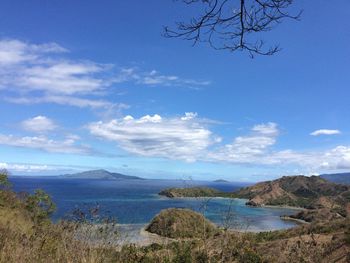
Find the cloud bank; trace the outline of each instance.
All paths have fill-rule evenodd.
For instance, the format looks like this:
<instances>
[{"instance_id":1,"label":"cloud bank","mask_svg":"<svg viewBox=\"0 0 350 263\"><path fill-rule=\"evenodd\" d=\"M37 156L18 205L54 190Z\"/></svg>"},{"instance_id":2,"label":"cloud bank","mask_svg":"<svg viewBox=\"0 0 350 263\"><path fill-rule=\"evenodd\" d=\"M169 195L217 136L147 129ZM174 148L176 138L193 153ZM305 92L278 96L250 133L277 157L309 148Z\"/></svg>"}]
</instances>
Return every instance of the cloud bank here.
<instances>
[{"instance_id":1,"label":"cloud bank","mask_svg":"<svg viewBox=\"0 0 350 263\"><path fill-rule=\"evenodd\" d=\"M142 156L153 157L159 157L177 160L214 162L243 165L277 165L282 166L295 165L312 169L343 169L350 168L350 147L341 145L331 149L316 152L310 151L296 151L289 149L276 149L276 144L280 132L277 124L272 122L260 124L253 126L248 134L233 138L232 143L222 144L222 138L216 135L207 127L206 122L201 119L194 113L188 113L183 117L164 118L157 114L152 116L148 115L138 118L127 116L107 122L96 122L88 125L91 134L108 141L114 142L121 148L130 153Z\"/></svg>"}]
</instances>

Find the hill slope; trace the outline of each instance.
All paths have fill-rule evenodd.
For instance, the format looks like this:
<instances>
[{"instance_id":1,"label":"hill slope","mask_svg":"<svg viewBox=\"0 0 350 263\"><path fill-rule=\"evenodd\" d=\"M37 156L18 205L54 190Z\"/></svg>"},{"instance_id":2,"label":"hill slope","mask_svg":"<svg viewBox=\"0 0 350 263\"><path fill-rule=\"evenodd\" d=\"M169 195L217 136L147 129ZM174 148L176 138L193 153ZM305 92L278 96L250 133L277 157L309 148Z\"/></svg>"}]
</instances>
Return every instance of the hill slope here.
<instances>
[{"instance_id":1,"label":"hill slope","mask_svg":"<svg viewBox=\"0 0 350 263\"><path fill-rule=\"evenodd\" d=\"M287 205L308 208L320 208L325 207L330 208L336 206L342 206L349 201L350 191L350 186L332 183L318 176L313 176L309 177L303 176L285 176L276 180L259 183L253 186L244 188L236 192L237 197L250 199L247 204L255 206L268 205Z\"/></svg>"},{"instance_id":2,"label":"hill slope","mask_svg":"<svg viewBox=\"0 0 350 263\"><path fill-rule=\"evenodd\" d=\"M135 176L131 176L118 173L113 173L102 169L100 170L94 170L71 174L62 175L61 177L65 178L84 179L106 179L113 180L128 179L139 180L143 180L145 179Z\"/></svg>"}]
</instances>

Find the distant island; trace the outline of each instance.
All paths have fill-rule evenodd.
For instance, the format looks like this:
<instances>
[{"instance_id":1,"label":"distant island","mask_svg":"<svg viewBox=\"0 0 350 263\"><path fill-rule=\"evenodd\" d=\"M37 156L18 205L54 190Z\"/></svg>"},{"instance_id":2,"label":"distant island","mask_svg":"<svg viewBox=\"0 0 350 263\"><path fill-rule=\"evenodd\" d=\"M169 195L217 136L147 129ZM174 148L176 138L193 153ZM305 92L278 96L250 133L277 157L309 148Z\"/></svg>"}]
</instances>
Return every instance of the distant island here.
<instances>
[{"instance_id":1,"label":"distant island","mask_svg":"<svg viewBox=\"0 0 350 263\"><path fill-rule=\"evenodd\" d=\"M205 187L191 187L187 188L169 188L165 189L160 192L159 191L159 195L168 197L169 198L193 197L233 197L231 193L223 192L213 188Z\"/></svg>"},{"instance_id":2,"label":"distant island","mask_svg":"<svg viewBox=\"0 0 350 263\"><path fill-rule=\"evenodd\" d=\"M218 180L214 180L213 182L218 183L229 183L229 181L222 179L216 179Z\"/></svg>"},{"instance_id":3,"label":"distant island","mask_svg":"<svg viewBox=\"0 0 350 263\"><path fill-rule=\"evenodd\" d=\"M324 174L320 175L320 177L332 182L342 184L350 184L350 172L348 172L346 173L327 174Z\"/></svg>"},{"instance_id":4,"label":"distant island","mask_svg":"<svg viewBox=\"0 0 350 263\"><path fill-rule=\"evenodd\" d=\"M115 180L146 180L143 178L135 176L125 175L123 174L110 172L106 170L101 169L99 170L93 170L72 174L67 174L59 176L59 177L63 178L82 179L96 179Z\"/></svg>"}]
</instances>

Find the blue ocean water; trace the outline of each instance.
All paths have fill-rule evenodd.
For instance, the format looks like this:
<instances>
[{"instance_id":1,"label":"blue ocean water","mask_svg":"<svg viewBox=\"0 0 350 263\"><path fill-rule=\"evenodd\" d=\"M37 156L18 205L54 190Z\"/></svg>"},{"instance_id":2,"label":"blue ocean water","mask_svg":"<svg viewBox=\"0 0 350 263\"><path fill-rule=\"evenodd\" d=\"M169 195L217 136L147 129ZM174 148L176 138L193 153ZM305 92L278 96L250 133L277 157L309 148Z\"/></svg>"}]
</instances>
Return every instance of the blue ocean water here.
<instances>
[{"instance_id":1,"label":"blue ocean water","mask_svg":"<svg viewBox=\"0 0 350 263\"><path fill-rule=\"evenodd\" d=\"M224 225L243 230L262 231L289 228L295 226L294 222L280 220L281 215L295 214L295 209L269 208L254 208L245 206L246 200L240 199L212 198L213 199L187 198L171 199L157 195L161 190L168 187L182 187L199 185L212 187L224 191L233 191L243 186L233 183L195 182L186 182L179 180L109 180L83 179L66 179L55 177L12 177L11 180L15 191L24 191L31 192L39 188L44 190L51 195L57 206L57 210L53 216L53 220L57 220L63 218L72 213L73 210L91 208L99 206L102 213L110 215L116 218L118 223L123 224L142 226L146 224L158 213L163 209L174 207L181 208L190 208L204 213L207 218L219 225Z\"/></svg>"}]
</instances>

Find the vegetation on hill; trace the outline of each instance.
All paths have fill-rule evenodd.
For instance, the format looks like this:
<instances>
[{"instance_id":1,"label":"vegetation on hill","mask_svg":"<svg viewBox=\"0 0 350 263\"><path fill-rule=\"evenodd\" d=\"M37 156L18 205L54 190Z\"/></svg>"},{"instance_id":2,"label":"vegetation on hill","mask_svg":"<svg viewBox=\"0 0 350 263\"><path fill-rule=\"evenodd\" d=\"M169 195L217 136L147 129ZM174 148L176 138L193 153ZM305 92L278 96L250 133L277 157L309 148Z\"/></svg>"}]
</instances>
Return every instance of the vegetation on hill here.
<instances>
[{"instance_id":1,"label":"vegetation on hill","mask_svg":"<svg viewBox=\"0 0 350 263\"><path fill-rule=\"evenodd\" d=\"M338 206L342 206L349 201L350 186L332 183L317 176L305 177L307 176L286 176L273 181L269 181L256 184L256 185L244 188L236 192L237 197L250 199L247 204L255 206L268 205L284 205L307 208L333 208Z\"/></svg>"},{"instance_id":2,"label":"vegetation on hill","mask_svg":"<svg viewBox=\"0 0 350 263\"><path fill-rule=\"evenodd\" d=\"M158 194L164 196L171 198L186 197L232 197L232 193L222 192L213 188L205 187L190 187L188 188L170 188L163 190Z\"/></svg>"},{"instance_id":3,"label":"vegetation on hill","mask_svg":"<svg viewBox=\"0 0 350 263\"><path fill-rule=\"evenodd\" d=\"M76 212L70 221L50 222L50 216L55 208L50 198L45 192L38 190L34 194L20 193L14 193L11 189L5 172L0 172L0 262L32 263L43 262L100 263L104 262L127 263L150 263L154 262L165 263L213 263L226 262L230 263L295 262L325 263L332 262L350 262L350 209L346 210L346 218L344 217L314 221L307 225L301 225L292 229L257 233L245 233L224 229L218 229L200 214L184 209L170 209L163 211L153 219L148 228L150 232L173 238L171 239L161 239L156 243L144 247L131 244L121 244L115 241L119 238L115 220L96 216L95 211L89 216L80 211Z\"/></svg>"},{"instance_id":4,"label":"vegetation on hill","mask_svg":"<svg viewBox=\"0 0 350 263\"><path fill-rule=\"evenodd\" d=\"M146 231L157 234L164 237L175 238L201 238L210 236L217 232L216 226L209 221L201 214L188 209L172 208L170 209L162 210L158 215L154 217L148 226L147 225Z\"/></svg>"}]
</instances>

